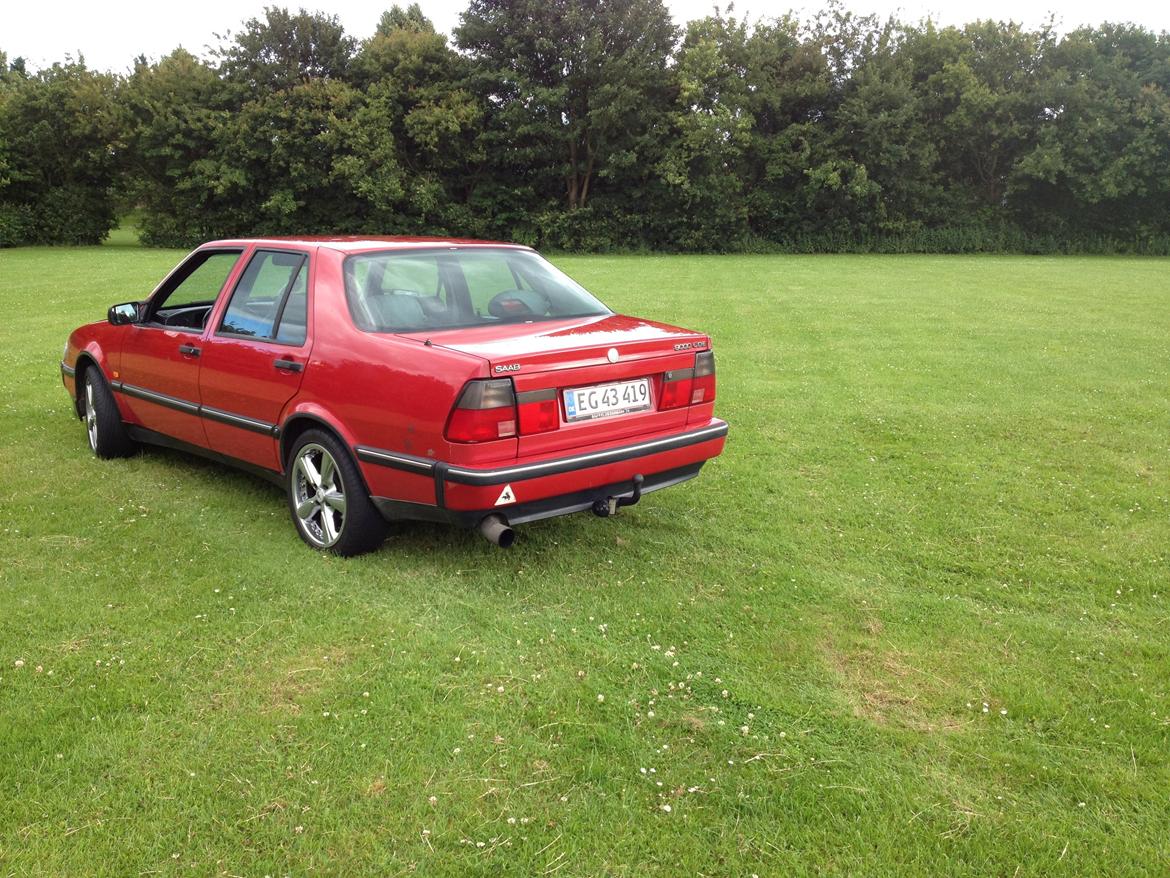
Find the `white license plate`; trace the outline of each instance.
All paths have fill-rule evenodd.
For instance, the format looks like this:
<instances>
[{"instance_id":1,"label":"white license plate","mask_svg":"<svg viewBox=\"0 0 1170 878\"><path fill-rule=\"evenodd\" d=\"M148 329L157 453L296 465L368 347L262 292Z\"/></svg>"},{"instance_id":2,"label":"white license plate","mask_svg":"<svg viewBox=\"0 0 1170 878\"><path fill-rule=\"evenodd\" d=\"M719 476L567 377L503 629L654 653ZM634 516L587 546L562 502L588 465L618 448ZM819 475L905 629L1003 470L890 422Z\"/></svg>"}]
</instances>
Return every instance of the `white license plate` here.
<instances>
[{"instance_id":1,"label":"white license plate","mask_svg":"<svg viewBox=\"0 0 1170 878\"><path fill-rule=\"evenodd\" d=\"M596 385L563 391L567 421L571 422L612 416L637 411L648 410L651 406L650 386L649 379L644 378L631 381Z\"/></svg>"}]
</instances>

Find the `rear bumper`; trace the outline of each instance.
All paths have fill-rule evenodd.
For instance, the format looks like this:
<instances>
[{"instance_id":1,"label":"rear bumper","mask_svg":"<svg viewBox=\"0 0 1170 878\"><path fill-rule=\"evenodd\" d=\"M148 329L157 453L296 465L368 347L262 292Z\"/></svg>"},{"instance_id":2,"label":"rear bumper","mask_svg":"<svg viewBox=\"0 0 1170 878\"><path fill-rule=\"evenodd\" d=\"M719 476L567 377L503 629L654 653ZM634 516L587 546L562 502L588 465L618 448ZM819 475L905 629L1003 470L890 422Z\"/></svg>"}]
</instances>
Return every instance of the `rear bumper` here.
<instances>
[{"instance_id":1,"label":"rear bumper","mask_svg":"<svg viewBox=\"0 0 1170 878\"><path fill-rule=\"evenodd\" d=\"M434 482L435 504L404 502L388 497L375 496L373 500L386 518L452 521L472 527L487 514L498 513L514 524L561 515L589 508L595 500L631 493L635 474L643 475L643 494L694 478L705 461L721 453L728 430L727 423L715 419L698 429L591 452L500 467L474 468L360 446L356 450L359 461L431 478Z\"/></svg>"}]
</instances>

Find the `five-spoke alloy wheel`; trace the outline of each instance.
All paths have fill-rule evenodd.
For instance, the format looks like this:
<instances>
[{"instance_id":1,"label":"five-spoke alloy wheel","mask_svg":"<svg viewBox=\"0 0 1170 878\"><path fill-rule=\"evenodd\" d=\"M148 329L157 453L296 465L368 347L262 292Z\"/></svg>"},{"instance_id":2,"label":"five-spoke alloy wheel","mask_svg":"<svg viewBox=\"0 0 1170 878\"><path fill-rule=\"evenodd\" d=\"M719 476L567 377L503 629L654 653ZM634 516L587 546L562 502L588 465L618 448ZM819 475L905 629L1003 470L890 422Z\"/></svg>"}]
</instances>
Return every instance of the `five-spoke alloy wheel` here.
<instances>
[{"instance_id":1,"label":"five-spoke alloy wheel","mask_svg":"<svg viewBox=\"0 0 1170 878\"><path fill-rule=\"evenodd\" d=\"M343 484L339 478L335 459L323 446L312 443L301 447L294 464L293 486L295 509L300 522L300 527L311 544L321 548L329 548L336 543L344 528L346 511L346 498Z\"/></svg>"},{"instance_id":2,"label":"five-spoke alloy wheel","mask_svg":"<svg viewBox=\"0 0 1170 878\"><path fill-rule=\"evenodd\" d=\"M347 556L371 551L381 543L385 534L385 523L370 499L351 456L335 437L321 430L312 429L299 437L290 455L287 470L289 506L299 534L313 548Z\"/></svg>"}]
</instances>

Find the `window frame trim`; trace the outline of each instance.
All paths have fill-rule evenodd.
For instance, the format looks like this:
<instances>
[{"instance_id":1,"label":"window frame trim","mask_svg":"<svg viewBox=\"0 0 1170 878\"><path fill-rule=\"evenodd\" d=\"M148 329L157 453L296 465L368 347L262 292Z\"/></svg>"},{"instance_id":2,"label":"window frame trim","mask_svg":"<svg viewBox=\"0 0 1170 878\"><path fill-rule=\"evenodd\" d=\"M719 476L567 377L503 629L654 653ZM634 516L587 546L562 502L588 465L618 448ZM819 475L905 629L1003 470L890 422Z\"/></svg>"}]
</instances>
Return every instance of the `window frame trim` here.
<instances>
[{"instance_id":1,"label":"window frame trim","mask_svg":"<svg viewBox=\"0 0 1170 878\"><path fill-rule=\"evenodd\" d=\"M145 300L146 309L143 320L136 325L146 328L155 328L191 332L202 335L206 329L192 327L172 326L159 322L155 318L165 301L184 283L212 256L220 254L235 254L236 259L226 274L220 288L211 300L209 314L213 313L228 284L239 265L241 258L247 253L249 248L245 246L202 247L192 252L164 277ZM200 265L194 268L171 286L171 281L196 259L200 259ZM156 302L156 298L165 291L163 300ZM195 303L191 305L182 307L195 307Z\"/></svg>"},{"instance_id":2,"label":"window frame trim","mask_svg":"<svg viewBox=\"0 0 1170 878\"><path fill-rule=\"evenodd\" d=\"M311 251L297 248L284 248L264 246L254 248L231 290L226 300L216 328L212 333L212 338L224 338L256 342L294 349L303 348L308 342L308 312L309 288L311 284ZM235 295L251 262L260 255L268 253L294 254L300 256L301 260L282 292L271 329L272 335L263 337L224 330L223 326ZM294 285L301 270L306 270L306 316L305 339L297 343L277 340L276 336Z\"/></svg>"}]
</instances>

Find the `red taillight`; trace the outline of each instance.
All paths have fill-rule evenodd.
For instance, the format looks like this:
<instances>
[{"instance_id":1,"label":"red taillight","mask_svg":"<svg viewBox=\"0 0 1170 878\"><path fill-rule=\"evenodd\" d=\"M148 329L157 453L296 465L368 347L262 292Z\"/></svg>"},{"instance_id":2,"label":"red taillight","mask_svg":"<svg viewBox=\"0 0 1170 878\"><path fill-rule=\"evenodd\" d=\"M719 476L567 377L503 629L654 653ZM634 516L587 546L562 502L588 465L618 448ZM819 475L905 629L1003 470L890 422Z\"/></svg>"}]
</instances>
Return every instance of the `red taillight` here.
<instances>
[{"instance_id":1,"label":"red taillight","mask_svg":"<svg viewBox=\"0 0 1170 878\"><path fill-rule=\"evenodd\" d=\"M556 430L560 424L556 389L547 389L517 393L517 404L519 429L520 435L528 435Z\"/></svg>"},{"instance_id":2,"label":"red taillight","mask_svg":"<svg viewBox=\"0 0 1170 878\"><path fill-rule=\"evenodd\" d=\"M696 354L694 367L690 369L674 370L664 373L659 409L666 410L713 401L715 397L715 366L713 352L706 351Z\"/></svg>"},{"instance_id":3,"label":"red taillight","mask_svg":"<svg viewBox=\"0 0 1170 878\"><path fill-rule=\"evenodd\" d=\"M696 354L694 372L694 377L691 390L690 404L696 404L713 401L715 397L715 364L713 351L707 351Z\"/></svg>"},{"instance_id":4,"label":"red taillight","mask_svg":"<svg viewBox=\"0 0 1170 878\"><path fill-rule=\"evenodd\" d=\"M453 442L474 443L514 437L517 431L515 396L510 378L489 380L474 380L467 384L452 413L446 429L446 438Z\"/></svg>"},{"instance_id":5,"label":"red taillight","mask_svg":"<svg viewBox=\"0 0 1170 878\"><path fill-rule=\"evenodd\" d=\"M684 407L690 403L693 369L687 369L683 370L674 370L664 373L662 390L659 407L662 410Z\"/></svg>"}]
</instances>

